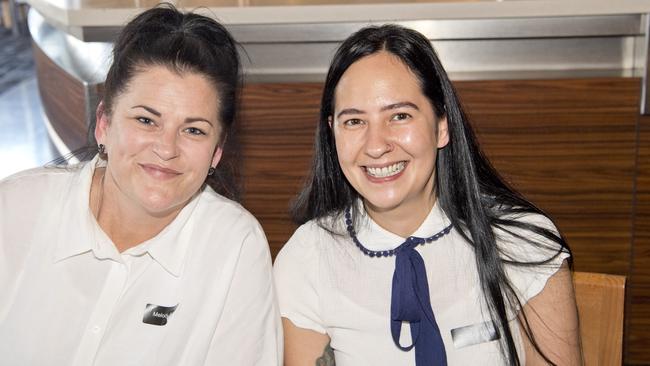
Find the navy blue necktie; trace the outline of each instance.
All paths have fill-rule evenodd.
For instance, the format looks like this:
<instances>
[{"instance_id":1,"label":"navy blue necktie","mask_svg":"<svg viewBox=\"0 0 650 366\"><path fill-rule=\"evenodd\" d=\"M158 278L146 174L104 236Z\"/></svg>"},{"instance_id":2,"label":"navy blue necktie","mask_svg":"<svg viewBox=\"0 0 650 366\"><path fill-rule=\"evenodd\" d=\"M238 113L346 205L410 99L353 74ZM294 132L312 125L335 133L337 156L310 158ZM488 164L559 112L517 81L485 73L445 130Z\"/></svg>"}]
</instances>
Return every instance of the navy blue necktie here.
<instances>
[{"instance_id":1,"label":"navy blue necktie","mask_svg":"<svg viewBox=\"0 0 650 366\"><path fill-rule=\"evenodd\" d=\"M400 250L396 252L395 270L393 276L391 302L391 331L394 342L401 350L408 351L415 347L416 366L447 366L447 359L441 334L431 307L429 289L424 262L420 255L414 248L423 243L425 239L414 237L410 237ZM411 332L412 344L405 347L398 343L403 320L409 322Z\"/></svg>"}]
</instances>

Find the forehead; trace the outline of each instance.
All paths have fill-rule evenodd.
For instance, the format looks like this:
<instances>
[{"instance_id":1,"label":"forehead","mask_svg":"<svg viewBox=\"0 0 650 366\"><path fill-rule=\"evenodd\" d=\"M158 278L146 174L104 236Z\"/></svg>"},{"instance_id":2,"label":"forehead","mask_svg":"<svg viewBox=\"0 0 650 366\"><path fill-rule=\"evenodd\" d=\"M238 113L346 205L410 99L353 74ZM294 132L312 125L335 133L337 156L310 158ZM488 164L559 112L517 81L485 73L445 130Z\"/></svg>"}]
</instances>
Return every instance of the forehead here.
<instances>
[{"instance_id":1,"label":"forehead","mask_svg":"<svg viewBox=\"0 0 650 366\"><path fill-rule=\"evenodd\" d=\"M417 99L424 98L419 79L398 57L387 52L379 52L360 59L351 65L342 76L335 90L335 104L337 109L348 103L361 103L378 102L388 99L395 101L401 101L405 99Z\"/></svg>"},{"instance_id":2,"label":"forehead","mask_svg":"<svg viewBox=\"0 0 650 366\"><path fill-rule=\"evenodd\" d=\"M219 98L218 91L213 82L202 74L190 71L180 71L164 66L154 65L139 68L130 79L124 91L118 96L115 103L119 106L130 108L130 105L140 103L158 107L164 110L180 112L200 112L212 114L217 113L219 106Z\"/></svg>"}]
</instances>

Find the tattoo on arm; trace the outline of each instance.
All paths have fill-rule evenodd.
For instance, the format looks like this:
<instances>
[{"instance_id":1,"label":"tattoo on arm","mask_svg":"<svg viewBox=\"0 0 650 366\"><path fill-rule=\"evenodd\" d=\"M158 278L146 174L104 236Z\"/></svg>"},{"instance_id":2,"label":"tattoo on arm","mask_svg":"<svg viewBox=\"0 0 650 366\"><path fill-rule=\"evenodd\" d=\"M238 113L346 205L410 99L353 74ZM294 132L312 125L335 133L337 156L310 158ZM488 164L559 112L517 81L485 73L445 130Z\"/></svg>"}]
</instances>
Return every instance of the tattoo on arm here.
<instances>
[{"instance_id":1,"label":"tattoo on arm","mask_svg":"<svg viewBox=\"0 0 650 366\"><path fill-rule=\"evenodd\" d=\"M335 366L335 361L333 349L331 348L330 343L328 343L325 348L321 357L319 357L316 361L316 366Z\"/></svg>"}]
</instances>

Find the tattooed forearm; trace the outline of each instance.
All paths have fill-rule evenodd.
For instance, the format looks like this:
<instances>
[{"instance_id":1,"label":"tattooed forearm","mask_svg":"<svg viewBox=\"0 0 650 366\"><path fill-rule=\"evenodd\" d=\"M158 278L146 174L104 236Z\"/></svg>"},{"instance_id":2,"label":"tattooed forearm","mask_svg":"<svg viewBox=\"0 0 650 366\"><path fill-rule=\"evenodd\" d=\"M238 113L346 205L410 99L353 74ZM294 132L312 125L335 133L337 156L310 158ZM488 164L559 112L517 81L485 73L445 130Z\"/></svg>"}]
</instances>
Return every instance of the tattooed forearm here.
<instances>
[{"instance_id":1,"label":"tattooed forearm","mask_svg":"<svg viewBox=\"0 0 650 366\"><path fill-rule=\"evenodd\" d=\"M321 357L319 357L316 361L316 366L335 366L335 361L333 349L331 348L329 343L328 343L325 348Z\"/></svg>"}]
</instances>

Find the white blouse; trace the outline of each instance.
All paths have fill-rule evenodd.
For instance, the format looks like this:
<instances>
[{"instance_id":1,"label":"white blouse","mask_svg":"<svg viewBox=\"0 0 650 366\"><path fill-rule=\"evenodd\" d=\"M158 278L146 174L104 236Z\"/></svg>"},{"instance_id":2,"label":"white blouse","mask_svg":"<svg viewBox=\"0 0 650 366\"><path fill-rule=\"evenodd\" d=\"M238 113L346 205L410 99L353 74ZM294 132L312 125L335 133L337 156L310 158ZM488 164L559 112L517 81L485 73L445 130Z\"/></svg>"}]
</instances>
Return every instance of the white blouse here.
<instances>
[{"instance_id":1,"label":"white blouse","mask_svg":"<svg viewBox=\"0 0 650 366\"><path fill-rule=\"evenodd\" d=\"M0 363L10 365L255 365L282 365L282 334L271 275L271 260L266 239L258 222L243 208L206 187L188 203L170 225L155 237L120 254L99 226L89 208L89 193L96 160L79 167L67 168L42 168L17 174L0 182Z\"/></svg>"},{"instance_id":2,"label":"white blouse","mask_svg":"<svg viewBox=\"0 0 650 366\"><path fill-rule=\"evenodd\" d=\"M378 365L415 365L414 350L406 352L397 348L393 341L390 330L391 286L396 257L369 258L357 248L347 234L341 217L334 226L342 235L331 234L312 221L300 226L275 259L274 273L282 317L289 319L296 326L329 335L337 366ZM479 282L473 249L454 228L449 234L434 242L416 248L425 261L432 308L441 331L449 365L503 365L503 360L497 342L484 335L485 323L490 319ZM542 290L548 278L557 271L568 253L563 252L548 264L531 267L506 266L507 274L523 304ZM499 245L505 249L508 255L520 261L548 259L559 249L558 245L536 235L526 234L549 245L547 249L538 248L503 232L497 232ZM390 250L403 243L405 239L387 231L374 222L364 213L356 230L359 241L370 250ZM451 222L437 204L412 236L429 237L445 228ZM529 215L519 219L555 230L550 220L540 215ZM510 326L522 356L523 349L517 321L511 321ZM409 326L403 326L400 343L404 345L410 344ZM452 336L452 329L457 334L464 326L465 336Z\"/></svg>"}]
</instances>

